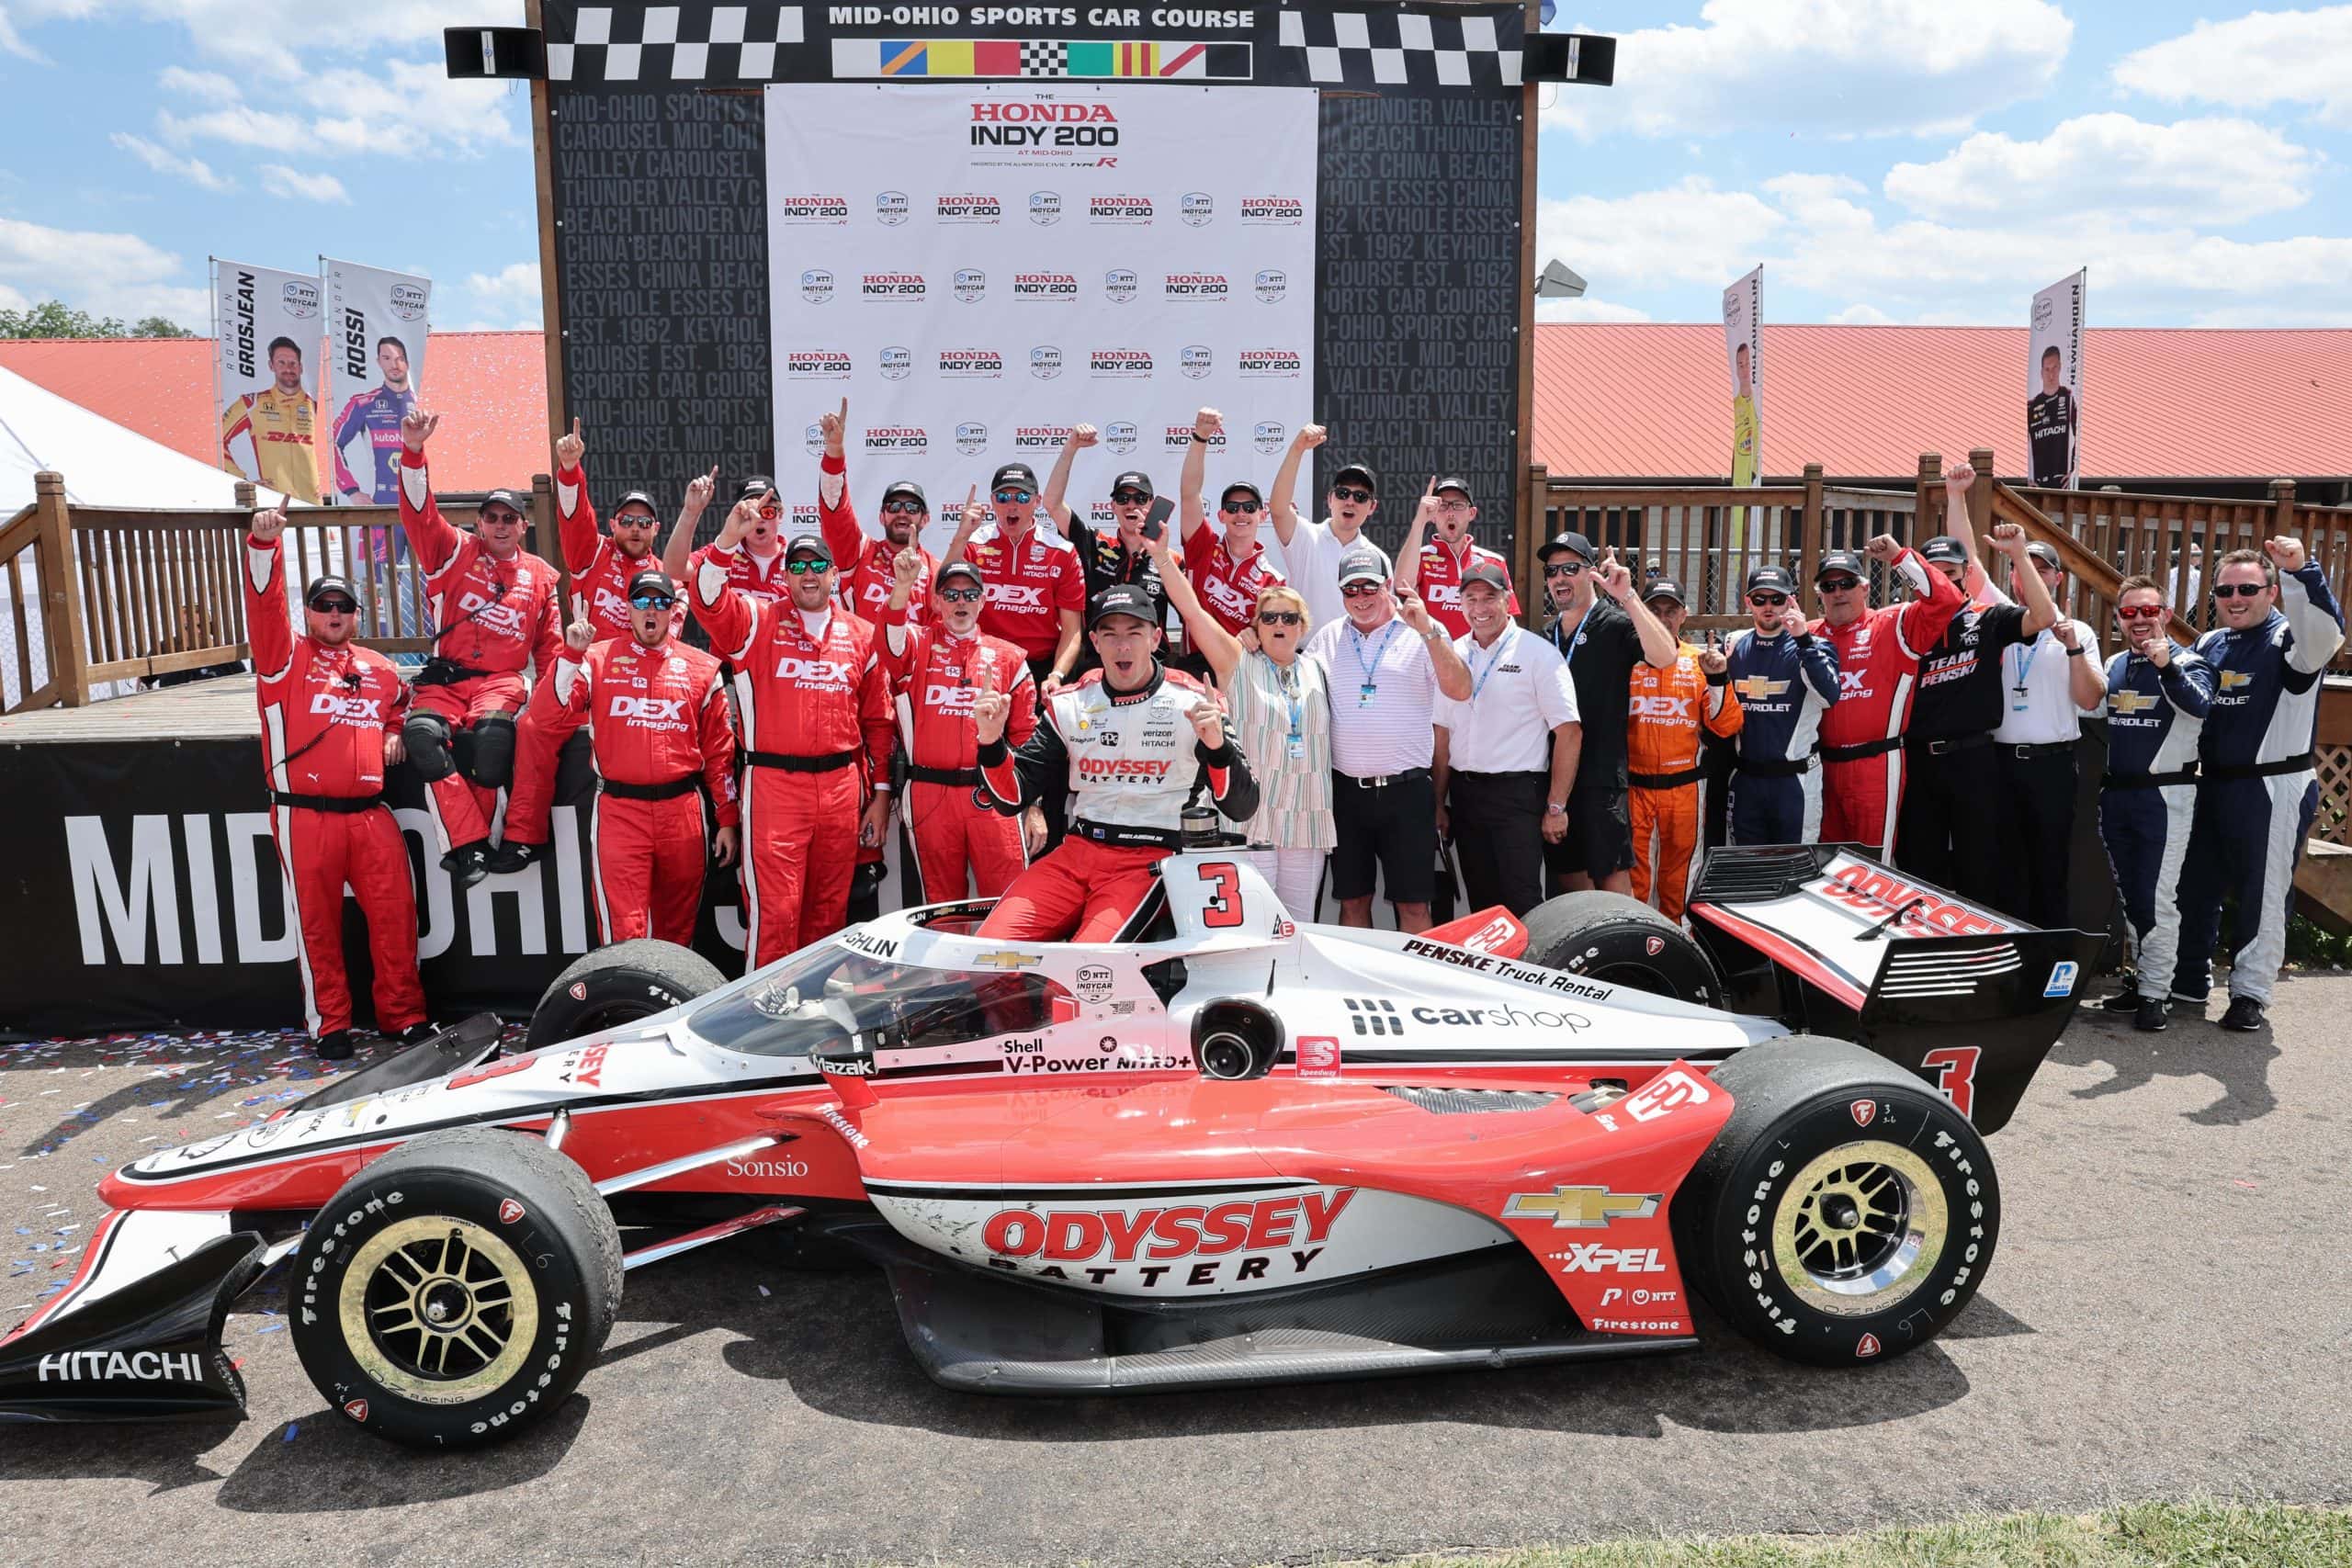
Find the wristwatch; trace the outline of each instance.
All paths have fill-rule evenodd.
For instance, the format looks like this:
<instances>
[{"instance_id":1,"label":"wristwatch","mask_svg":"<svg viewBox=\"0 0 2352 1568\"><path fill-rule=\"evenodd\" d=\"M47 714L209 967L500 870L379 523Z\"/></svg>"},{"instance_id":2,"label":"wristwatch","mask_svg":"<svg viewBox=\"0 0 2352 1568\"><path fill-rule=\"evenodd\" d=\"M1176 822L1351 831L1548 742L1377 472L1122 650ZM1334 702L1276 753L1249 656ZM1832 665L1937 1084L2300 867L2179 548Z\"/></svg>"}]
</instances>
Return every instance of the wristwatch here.
<instances>
[{"instance_id":1,"label":"wristwatch","mask_svg":"<svg viewBox=\"0 0 2352 1568\"><path fill-rule=\"evenodd\" d=\"M1546 816L1566 816L1566 809L1565 804L1558 802L1547 802L1546 810Z\"/></svg>"},{"instance_id":2,"label":"wristwatch","mask_svg":"<svg viewBox=\"0 0 2352 1568\"><path fill-rule=\"evenodd\" d=\"M2086 656L2086 650L2084 646L2077 644L2067 650L2068 658L2078 658Z\"/></svg>"},{"instance_id":3,"label":"wristwatch","mask_svg":"<svg viewBox=\"0 0 2352 1568\"><path fill-rule=\"evenodd\" d=\"M1212 438L1202 434L1196 430L1192 433L1191 437L1193 442L1204 445L1209 443Z\"/></svg>"}]
</instances>

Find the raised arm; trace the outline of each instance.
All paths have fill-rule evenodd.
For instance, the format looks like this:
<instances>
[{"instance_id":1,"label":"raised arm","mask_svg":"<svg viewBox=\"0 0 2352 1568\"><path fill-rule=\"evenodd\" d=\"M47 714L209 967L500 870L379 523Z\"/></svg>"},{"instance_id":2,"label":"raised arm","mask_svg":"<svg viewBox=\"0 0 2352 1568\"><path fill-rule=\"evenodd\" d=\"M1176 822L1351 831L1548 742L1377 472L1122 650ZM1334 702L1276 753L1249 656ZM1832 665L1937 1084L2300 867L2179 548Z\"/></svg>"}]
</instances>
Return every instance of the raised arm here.
<instances>
[{"instance_id":1,"label":"raised arm","mask_svg":"<svg viewBox=\"0 0 2352 1568\"><path fill-rule=\"evenodd\" d=\"M588 712L594 681L587 657L593 639L593 628L584 618L576 617L563 630L563 651L553 665L550 677L536 683L527 702L528 710L542 722L552 722L559 714L581 715Z\"/></svg>"},{"instance_id":2,"label":"raised arm","mask_svg":"<svg viewBox=\"0 0 2352 1568\"><path fill-rule=\"evenodd\" d=\"M1634 589L1630 569L1617 558L1615 548L1611 547L1598 570L1600 586L1628 614L1638 634L1645 663L1656 669L1671 669L1678 656L1677 640L1655 616Z\"/></svg>"},{"instance_id":3,"label":"raised arm","mask_svg":"<svg viewBox=\"0 0 2352 1568\"><path fill-rule=\"evenodd\" d=\"M1015 748L1008 746L1005 734L1012 705L1012 694L996 690L992 666L983 663L974 699L976 761L982 780L974 794L974 803L1004 816L1017 816L1025 804L1039 797L1046 781L1068 771L1068 750L1048 705L1028 739Z\"/></svg>"},{"instance_id":4,"label":"raised arm","mask_svg":"<svg viewBox=\"0 0 2352 1568\"><path fill-rule=\"evenodd\" d=\"M747 597L729 586L729 577L740 543L757 516L757 501L748 498L733 506L717 540L695 564L690 585L690 602L695 619L704 626L715 653L738 664L748 654L756 625L756 612Z\"/></svg>"},{"instance_id":5,"label":"raised arm","mask_svg":"<svg viewBox=\"0 0 2352 1568\"><path fill-rule=\"evenodd\" d=\"M461 544L461 535L442 514L432 491L424 448L437 429L441 417L418 406L411 408L401 422L403 448L400 476L400 513L403 531L427 574L436 572L449 561Z\"/></svg>"},{"instance_id":6,"label":"raised arm","mask_svg":"<svg viewBox=\"0 0 2352 1568\"><path fill-rule=\"evenodd\" d=\"M1077 452L1096 446L1100 434L1092 424L1080 423L1072 427L1052 468L1041 495L1042 504L1066 536L1073 515L1065 500L1069 477Z\"/></svg>"},{"instance_id":7,"label":"raised arm","mask_svg":"<svg viewBox=\"0 0 2352 1568\"><path fill-rule=\"evenodd\" d=\"M291 665L294 642L291 616L295 613L288 602L284 581L284 554L280 536L287 518L282 507L254 513L244 549L245 570L241 574L249 648L257 681L265 684L283 678Z\"/></svg>"},{"instance_id":8,"label":"raised arm","mask_svg":"<svg viewBox=\"0 0 2352 1568\"><path fill-rule=\"evenodd\" d=\"M1256 816L1260 802L1260 788L1245 757L1226 734L1220 711L1215 701L1204 697L1193 705L1190 716L1196 734L1195 756L1216 811L1230 821L1247 822Z\"/></svg>"},{"instance_id":9,"label":"raised arm","mask_svg":"<svg viewBox=\"0 0 2352 1568\"><path fill-rule=\"evenodd\" d=\"M1177 610L1191 645L1206 658L1221 682L1228 680L1238 666L1246 649L1200 602L1164 531L1161 537L1149 543L1150 553L1158 566L1162 588L1169 604Z\"/></svg>"},{"instance_id":10,"label":"raised arm","mask_svg":"<svg viewBox=\"0 0 2352 1568\"><path fill-rule=\"evenodd\" d=\"M2288 668L2302 675L2315 675L2325 669L2345 642L2344 617L2322 570L2308 560L2303 544L2289 536L2279 536L2267 540L2263 547L2278 572L2280 609L2288 620L2294 638L2287 652Z\"/></svg>"},{"instance_id":11,"label":"raised arm","mask_svg":"<svg viewBox=\"0 0 2352 1568\"><path fill-rule=\"evenodd\" d=\"M838 412L821 414L820 420L823 448L820 465L818 501L820 533L834 561L848 564L862 558L865 537L853 505L847 483L844 448L847 399L842 397Z\"/></svg>"},{"instance_id":12,"label":"raised arm","mask_svg":"<svg viewBox=\"0 0 2352 1568\"><path fill-rule=\"evenodd\" d=\"M1406 536L1395 558L1394 584L1396 589L1408 592L1416 590L1421 547L1437 506L1434 475L1430 475L1427 489L1418 503Z\"/></svg>"},{"instance_id":13,"label":"raised arm","mask_svg":"<svg viewBox=\"0 0 2352 1568\"><path fill-rule=\"evenodd\" d=\"M694 536L702 514L715 492L718 468L715 464L707 475L696 475L687 485L682 507L663 547L660 563L664 573L675 582L688 580Z\"/></svg>"},{"instance_id":14,"label":"raised arm","mask_svg":"<svg viewBox=\"0 0 2352 1568\"><path fill-rule=\"evenodd\" d=\"M581 422L575 417L570 432L555 444L556 470L553 486L558 514L560 545L567 571L577 577L593 564L599 542L597 516L589 495L583 469L584 442L581 434Z\"/></svg>"},{"instance_id":15,"label":"raised arm","mask_svg":"<svg viewBox=\"0 0 2352 1568\"><path fill-rule=\"evenodd\" d=\"M1975 476L1972 466L1963 461L1947 468L1944 477L1946 498L1944 521L1946 532L1958 540L1966 561L1962 584L1970 603L1980 605L2007 599L1983 566L1977 548L1976 537L1967 509L1967 499Z\"/></svg>"},{"instance_id":16,"label":"raised arm","mask_svg":"<svg viewBox=\"0 0 2352 1568\"><path fill-rule=\"evenodd\" d=\"M1891 536L1881 535L1868 541L1864 553L1892 570L1895 576L1920 596L1903 605L1896 615L1897 640L1904 651L1915 659L1921 658L1939 642L1951 620L1967 606L1964 595L1942 572L1929 569L1917 554L1904 547Z\"/></svg>"},{"instance_id":17,"label":"raised arm","mask_svg":"<svg viewBox=\"0 0 2352 1568\"><path fill-rule=\"evenodd\" d=\"M1327 433L1322 425L1310 423L1301 427L1291 442L1279 467L1269 497L1271 517L1279 544L1287 548L1291 543L1299 521L1294 501L1297 475L1306 453L1324 444Z\"/></svg>"},{"instance_id":18,"label":"raised arm","mask_svg":"<svg viewBox=\"0 0 2352 1568\"><path fill-rule=\"evenodd\" d=\"M1400 584L1392 590L1399 616L1412 631L1422 637L1433 664L1438 689L1446 696L1456 701L1468 701L1474 693L1471 673L1442 626L1436 626L1426 606L1410 589Z\"/></svg>"},{"instance_id":19,"label":"raised arm","mask_svg":"<svg viewBox=\"0 0 2352 1568\"><path fill-rule=\"evenodd\" d=\"M2034 570L2027 554L2028 543L2023 530L2017 523L1998 523L1984 543L2008 558L2010 581L2017 586L2026 614L2020 628L2020 640L2029 641L2061 623L2055 604L2039 571ZM2071 628L2059 638L2071 645Z\"/></svg>"},{"instance_id":20,"label":"raised arm","mask_svg":"<svg viewBox=\"0 0 2352 1568\"><path fill-rule=\"evenodd\" d=\"M977 502L977 491L975 486L969 492L956 530L938 564L943 567L965 560L969 541L991 514L989 508Z\"/></svg>"},{"instance_id":21,"label":"raised arm","mask_svg":"<svg viewBox=\"0 0 2352 1568\"><path fill-rule=\"evenodd\" d=\"M1188 544L1206 523L1203 502L1205 459L1211 442L1224 430L1220 412L1211 408L1199 409L1180 472L1178 508L1182 539Z\"/></svg>"}]
</instances>

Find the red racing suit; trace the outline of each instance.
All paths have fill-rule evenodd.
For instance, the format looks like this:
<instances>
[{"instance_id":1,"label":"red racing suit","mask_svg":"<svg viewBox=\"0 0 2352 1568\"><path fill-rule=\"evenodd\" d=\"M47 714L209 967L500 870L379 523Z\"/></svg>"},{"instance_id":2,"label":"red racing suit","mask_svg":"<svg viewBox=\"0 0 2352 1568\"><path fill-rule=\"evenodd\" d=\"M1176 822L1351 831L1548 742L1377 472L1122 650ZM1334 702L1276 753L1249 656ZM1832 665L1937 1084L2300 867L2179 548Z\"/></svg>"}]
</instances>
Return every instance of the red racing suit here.
<instances>
[{"instance_id":1,"label":"red racing suit","mask_svg":"<svg viewBox=\"0 0 2352 1568\"><path fill-rule=\"evenodd\" d=\"M1821 717L1820 740L1824 761L1822 841L1868 843L1890 864L1904 777L1903 737L1922 659L1935 647L1951 619L1965 606L1965 596L1942 573L1928 567L1908 548L1894 562L1894 571L1921 597L1868 611L1842 628L1816 620L1809 630L1830 645L1839 670L1839 696Z\"/></svg>"},{"instance_id":2,"label":"red racing suit","mask_svg":"<svg viewBox=\"0 0 2352 1568\"><path fill-rule=\"evenodd\" d=\"M840 592L845 606L861 618L878 625L894 590L896 548L884 537L868 536L859 523L849 493L844 458L825 456L820 462L819 514L822 537L840 572ZM918 622L925 616L938 562L917 540L915 544L922 564L909 605Z\"/></svg>"},{"instance_id":3,"label":"red racing suit","mask_svg":"<svg viewBox=\"0 0 2352 1568\"><path fill-rule=\"evenodd\" d=\"M1262 545L1245 559L1235 560L1212 525L1204 523L1183 543L1182 558L1186 572L1204 609L1229 633L1238 635L1254 621L1259 595L1265 587L1285 581L1284 574L1272 564Z\"/></svg>"},{"instance_id":4,"label":"red racing suit","mask_svg":"<svg viewBox=\"0 0 2352 1568\"><path fill-rule=\"evenodd\" d=\"M1216 752L1202 745L1192 725L1194 713L1216 700L1195 681L1156 665L1148 682L1134 692L1113 692L1098 669L1046 700L1035 732L1016 751L1001 738L977 750L982 782L975 799L1009 817L1039 795L1047 778L1067 775L1071 819L1064 840L1021 874L980 926L978 935L1007 940L1104 942L1114 940L1151 887L1157 863L1181 844L1182 811L1196 788L1203 788L1220 816L1245 824L1258 810L1259 787L1231 734Z\"/></svg>"},{"instance_id":5,"label":"red racing suit","mask_svg":"<svg viewBox=\"0 0 2352 1568\"><path fill-rule=\"evenodd\" d=\"M1431 538L1423 544L1419 554L1416 592L1454 640L1470 635L1469 625L1460 607L1460 588L1463 573L1473 564L1488 564L1501 570L1508 584L1510 578L1509 561L1503 556L1467 540L1459 554L1446 547L1442 539ZM1509 611L1515 617L1521 612L1514 590L1507 593Z\"/></svg>"},{"instance_id":6,"label":"red racing suit","mask_svg":"<svg viewBox=\"0 0 2352 1568\"><path fill-rule=\"evenodd\" d=\"M429 610L437 629L435 656L458 669L456 677L444 683L417 685L415 705L441 716L454 731L476 725L488 716L517 714L527 698L526 665L548 671L563 649L558 620L558 575L550 565L525 549L504 562L492 559L475 535L458 530L443 517L432 491L424 454L402 450L400 506L402 527L425 572ZM428 804L446 851L487 840L502 777L484 784L454 773L427 784Z\"/></svg>"},{"instance_id":7,"label":"red racing suit","mask_svg":"<svg viewBox=\"0 0 2352 1568\"><path fill-rule=\"evenodd\" d=\"M696 776L707 785L721 828L737 825L735 742L718 659L673 637L649 651L631 636L598 641L577 664L567 655L531 697L533 716L589 723L600 786L592 828L595 897L604 942L650 937L691 946L704 883L707 838Z\"/></svg>"},{"instance_id":8,"label":"red racing suit","mask_svg":"<svg viewBox=\"0 0 2352 1568\"><path fill-rule=\"evenodd\" d=\"M582 469L576 468L555 475L554 491L563 563L572 578L573 591L598 642L612 638L633 642L628 597L628 581L640 571L660 569L658 556L629 557L601 533ZM547 705L534 701L527 705L518 728L515 768L501 836L503 842L546 844L549 836L549 815L560 750L585 716L560 704ZM673 583L680 599L673 618L673 634L683 630L685 615L684 590Z\"/></svg>"},{"instance_id":9,"label":"red racing suit","mask_svg":"<svg viewBox=\"0 0 2352 1568\"><path fill-rule=\"evenodd\" d=\"M710 637L713 651L731 664L745 761L751 769L742 800L742 877L749 964L762 966L842 929L857 852L857 828L869 786L888 789L892 726L887 682L875 651L876 638L870 625L834 607L813 634L802 611L788 601L758 601L729 586L733 553L714 548L698 560L692 593L694 613Z\"/></svg>"},{"instance_id":10,"label":"red racing suit","mask_svg":"<svg viewBox=\"0 0 2352 1568\"><path fill-rule=\"evenodd\" d=\"M1032 525L1016 542L990 523L977 531L967 545L967 558L982 573L986 586L979 629L1019 647L1035 672L1057 651L1061 634L1060 612L1067 609L1083 614L1087 596L1084 567L1073 545Z\"/></svg>"},{"instance_id":11,"label":"red racing suit","mask_svg":"<svg viewBox=\"0 0 2352 1568\"><path fill-rule=\"evenodd\" d=\"M782 547L763 563L746 551L730 552L723 558L729 587L757 601L780 602L788 598L788 578ZM714 545L698 549L690 558L688 571L692 582L706 561L722 559Z\"/></svg>"},{"instance_id":12,"label":"red racing suit","mask_svg":"<svg viewBox=\"0 0 2352 1568\"><path fill-rule=\"evenodd\" d=\"M385 736L396 731L409 706L409 689L390 659L353 644L331 649L292 631L281 544L248 539L244 550L243 590L276 845L298 914L296 930L307 1027L313 1038L352 1026L352 1005L344 956L344 894L347 883L366 917L372 964L376 1027L393 1035L426 1018L417 964L418 930L411 866L404 836L382 797Z\"/></svg>"},{"instance_id":13,"label":"red racing suit","mask_svg":"<svg viewBox=\"0 0 2352 1568\"><path fill-rule=\"evenodd\" d=\"M894 610L886 601L882 609L882 658L890 683L902 750L909 763L902 811L916 849L924 904L974 897L992 898L1001 896L1027 862L1020 823L975 800L978 777L973 705L981 671L989 671L994 689L1012 694L1004 741L1016 749L1029 739L1038 724L1033 676L1018 647L981 633L956 639L936 622L907 626L912 605Z\"/></svg>"}]
</instances>

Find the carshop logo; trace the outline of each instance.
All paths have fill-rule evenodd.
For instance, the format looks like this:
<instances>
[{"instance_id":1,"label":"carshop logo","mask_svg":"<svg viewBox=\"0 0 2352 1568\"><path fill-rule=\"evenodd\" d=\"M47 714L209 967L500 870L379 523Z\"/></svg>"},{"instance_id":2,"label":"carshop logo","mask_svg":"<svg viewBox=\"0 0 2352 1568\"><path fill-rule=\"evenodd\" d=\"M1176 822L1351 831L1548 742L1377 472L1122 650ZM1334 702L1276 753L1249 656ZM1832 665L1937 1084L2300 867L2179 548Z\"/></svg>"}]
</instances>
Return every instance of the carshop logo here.
<instances>
[{"instance_id":1,"label":"carshop logo","mask_svg":"<svg viewBox=\"0 0 2352 1568\"><path fill-rule=\"evenodd\" d=\"M884 272L861 274L860 297L871 300L889 300L920 303L927 298L927 282L921 274L905 272Z\"/></svg>"},{"instance_id":2,"label":"carshop logo","mask_svg":"<svg viewBox=\"0 0 2352 1568\"><path fill-rule=\"evenodd\" d=\"M1124 226L1148 226L1153 222L1155 214L1152 199L1147 195L1121 193L1091 196L1089 201L1089 219L1091 223Z\"/></svg>"},{"instance_id":3,"label":"carshop logo","mask_svg":"<svg viewBox=\"0 0 2352 1568\"><path fill-rule=\"evenodd\" d=\"M1163 299L1170 301L1196 302L1220 302L1229 298L1230 287L1227 276L1220 273L1194 272L1179 272L1163 275Z\"/></svg>"},{"instance_id":4,"label":"carshop logo","mask_svg":"<svg viewBox=\"0 0 2352 1568\"><path fill-rule=\"evenodd\" d=\"M873 426L865 431L864 448L870 453L892 453L903 456L922 456L928 453L928 432L921 427L900 426Z\"/></svg>"},{"instance_id":5,"label":"carshop logo","mask_svg":"<svg viewBox=\"0 0 2352 1568\"><path fill-rule=\"evenodd\" d=\"M935 200L935 220L941 223L993 225L1001 221L1002 215L1001 202L996 195L978 193L960 193L940 195Z\"/></svg>"},{"instance_id":6,"label":"carshop logo","mask_svg":"<svg viewBox=\"0 0 2352 1568\"><path fill-rule=\"evenodd\" d=\"M831 350L788 350L786 354L787 378L793 380L846 380L852 376L852 360L846 353Z\"/></svg>"},{"instance_id":7,"label":"carshop logo","mask_svg":"<svg viewBox=\"0 0 2352 1568\"><path fill-rule=\"evenodd\" d=\"M1137 347L1097 348L1090 352L1090 377L1096 379L1114 378L1149 378L1155 367L1149 350Z\"/></svg>"},{"instance_id":8,"label":"carshop logo","mask_svg":"<svg viewBox=\"0 0 2352 1568\"><path fill-rule=\"evenodd\" d=\"M1239 376L1244 378L1295 378L1302 373L1303 356L1295 348L1243 348L1238 355L1237 366Z\"/></svg>"},{"instance_id":9,"label":"carshop logo","mask_svg":"<svg viewBox=\"0 0 2352 1568\"><path fill-rule=\"evenodd\" d=\"M1070 426L1056 424L1042 426L1016 426L1013 441L1014 449L1022 451L1054 449L1057 451L1069 437Z\"/></svg>"}]
</instances>

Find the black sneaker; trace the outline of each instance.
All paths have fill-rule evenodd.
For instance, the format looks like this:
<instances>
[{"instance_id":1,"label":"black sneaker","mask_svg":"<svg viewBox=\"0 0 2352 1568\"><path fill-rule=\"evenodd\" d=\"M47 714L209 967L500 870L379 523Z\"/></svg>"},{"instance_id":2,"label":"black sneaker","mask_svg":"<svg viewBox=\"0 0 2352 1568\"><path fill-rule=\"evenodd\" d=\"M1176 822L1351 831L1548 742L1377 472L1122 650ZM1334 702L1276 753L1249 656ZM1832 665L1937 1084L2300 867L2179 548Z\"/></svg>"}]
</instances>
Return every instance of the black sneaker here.
<instances>
[{"instance_id":1,"label":"black sneaker","mask_svg":"<svg viewBox=\"0 0 2352 1568\"><path fill-rule=\"evenodd\" d=\"M345 1029L331 1032L321 1036L315 1043L316 1054L322 1060L343 1061L351 1059L354 1054L352 1032Z\"/></svg>"},{"instance_id":2,"label":"black sneaker","mask_svg":"<svg viewBox=\"0 0 2352 1568\"><path fill-rule=\"evenodd\" d=\"M2133 1029L2143 1032L2163 1032L2168 1027L2168 1008L2163 1000L2153 998L2139 999L2133 1019Z\"/></svg>"},{"instance_id":3,"label":"black sneaker","mask_svg":"<svg viewBox=\"0 0 2352 1568\"><path fill-rule=\"evenodd\" d=\"M548 845L511 840L504 841L488 862L488 872L492 874L506 874L520 872L547 855Z\"/></svg>"},{"instance_id":4,"label":"black sneaker","mask_svg":"<svg viewBox=\"0 0 2352 1568\"><path fill-rule=\"evenodd\" d=\"M2220 1021L2220 1026L2232 1031L2251 1032L2261 1030L2267 1024L2266 1010L2262 1003L2250 997L2233 997Z\"/></svg>"},{"instance_id":5,"label":"black sneaker","mask_svg":"<svg viewBox=\"0 0 2352 1568\"><path fill-rule=\"evenodd\" d=\"M441 858L440 864L451 876L458 889L463 891L478 884L489 874L490 850L484 841L454 848Z\"/></svg>"},{"instance_id":6,"label":"black sneaker","mask_svg":"<svg viewBox=\"0 0 2352 1568\"><path fill-rule=\"evenodd\" d=\"M401 1031L396 1038L397 1043L404 1049L426 1043L436 1038L443 1032L440 1027L426 1021L420 1021Z\"/></svg>"},{"instance_id":7,"label":"black sneaker","mask_svg":"<svg viewBox=\"0 0 2352 1568\"><path fill-rule=\"evenodd\" d=\"M2098 1010L2116 1014L2135 1013L2141 1006L2141 999L2136 991L2128 987L2100 1000L2096 1005Z\"/></svg>"}]
</instances>

